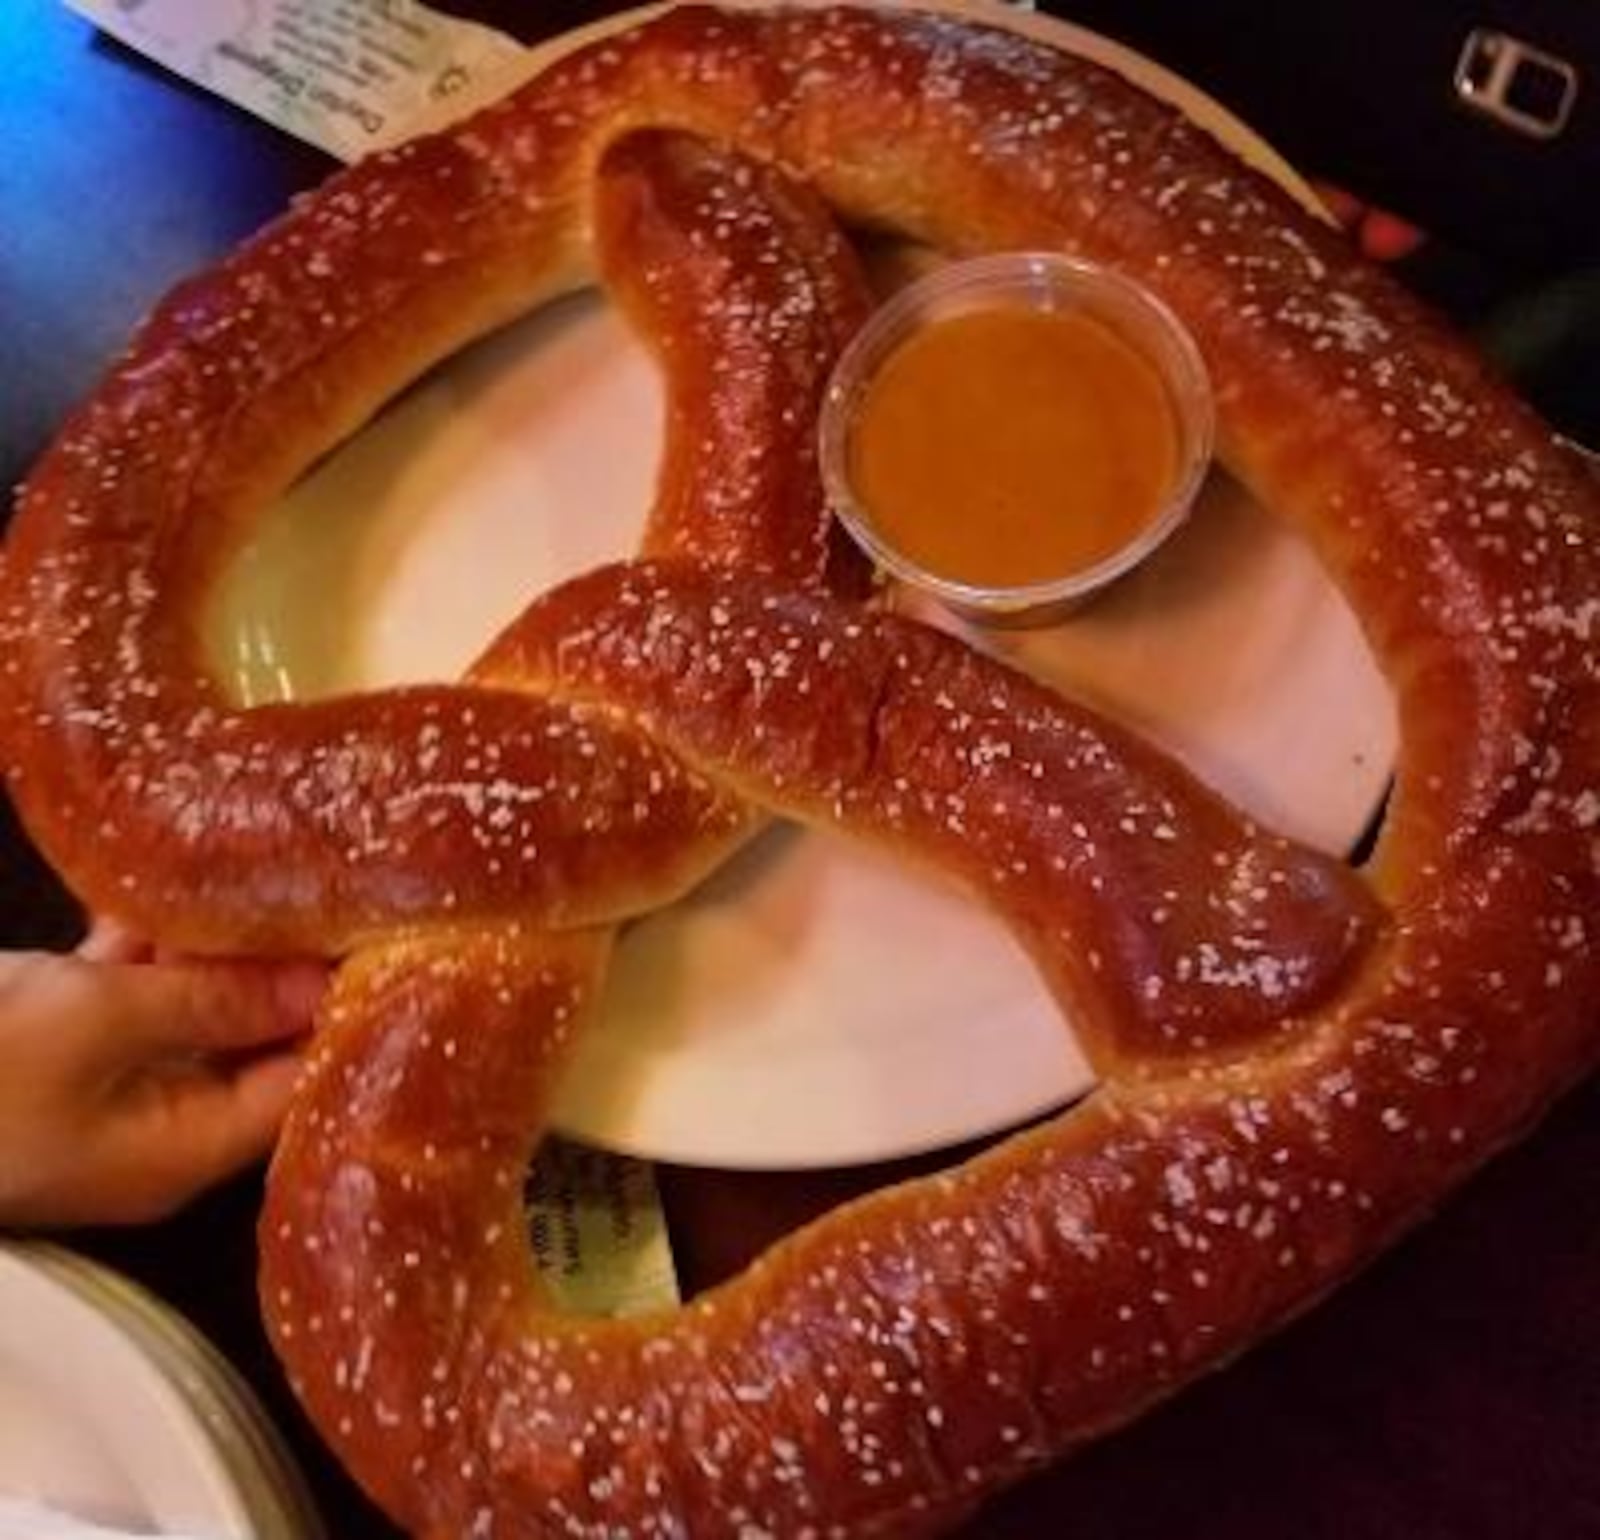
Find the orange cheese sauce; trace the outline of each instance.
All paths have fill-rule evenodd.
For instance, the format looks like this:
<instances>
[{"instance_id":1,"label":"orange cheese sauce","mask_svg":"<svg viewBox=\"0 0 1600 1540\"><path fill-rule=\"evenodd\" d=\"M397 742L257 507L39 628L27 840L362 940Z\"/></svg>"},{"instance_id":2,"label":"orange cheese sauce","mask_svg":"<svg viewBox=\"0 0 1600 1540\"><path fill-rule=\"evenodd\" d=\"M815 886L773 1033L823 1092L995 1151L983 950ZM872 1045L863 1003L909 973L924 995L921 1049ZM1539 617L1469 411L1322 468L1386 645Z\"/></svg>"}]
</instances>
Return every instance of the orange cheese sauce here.
<instances>
[{"instance_id":1,"label":"orange cheese sauce","mask_svg":"<svg viewBox=\"0 0 1600 1540\"><path fill-rule=\"evenodd\" d=\"M1173 488L1180 455L1179 425L1157 367L1106 325L1087 315L995 307L933 322L892 351L864 388L849 442L849 475L859 505L882 539L922 569L941 577L977 586L1017 586L1052 581L1092 566L1118 550L1155 518Z\"/></svg>"}]
</instances>

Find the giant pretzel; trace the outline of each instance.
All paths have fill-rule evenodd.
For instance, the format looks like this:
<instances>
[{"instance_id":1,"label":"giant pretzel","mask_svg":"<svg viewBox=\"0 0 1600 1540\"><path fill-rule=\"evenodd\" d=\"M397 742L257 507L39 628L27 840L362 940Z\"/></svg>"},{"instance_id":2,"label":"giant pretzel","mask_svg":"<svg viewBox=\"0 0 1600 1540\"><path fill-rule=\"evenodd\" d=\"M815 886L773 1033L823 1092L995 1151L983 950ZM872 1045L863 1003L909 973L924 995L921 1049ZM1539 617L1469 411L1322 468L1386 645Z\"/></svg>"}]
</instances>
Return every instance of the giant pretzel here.
<instances>
[{"instance_id":1,"label":"giant pretzel","mask_svg":"<svg viewBox=\"0 0 1600 1540\"><path fill-rule=\"evenodd\" d=\"M297 1389L335 1450L403 1525L428 1536L820 1536L936 1533L987 1492L1132 1415L1298 1311L1373 1253L1592 1065L1599 1047L1600 721L1596 499L1538 421L1401 292L1182 119L1099 67L983 26L868 9L734 14L684 7L574 56L471 123L348 171L159 312L32 477L5 551L5 730L12 789L36 837L84 897L180 945L346 954L272 1177L262 1228L264 1309ZM781 167L842 215L953 249L1054 246L1113 264L1155 288L1189 323L1214 377L1227 465L1312 539L1356 607L1400 700L1404 750L1377 858L1359 875L1258 830L1141 742L942 635L831 597L808 435L822 369L862 311L852 267L810 195L763 166ZM620 1322L558 1317L540 1296L520 1224L521 1180L565 1042L597 995L611 924L679 892L752 827L757 807L847 830L944 871L1005 916L1081 1024L1103 1083L1081 1106L947 1174L873 1195L792 1236L742 1276L673 1313ZM239 712L207 681L194 638L205 583L249 514L436 357L587 275L599 244L612 284L659 345L671 395L669 448L645 559L590 574L533 603L465 683ZM628 134L639 128L686 130L738 153Z\"/></svg>"}]
</instances>

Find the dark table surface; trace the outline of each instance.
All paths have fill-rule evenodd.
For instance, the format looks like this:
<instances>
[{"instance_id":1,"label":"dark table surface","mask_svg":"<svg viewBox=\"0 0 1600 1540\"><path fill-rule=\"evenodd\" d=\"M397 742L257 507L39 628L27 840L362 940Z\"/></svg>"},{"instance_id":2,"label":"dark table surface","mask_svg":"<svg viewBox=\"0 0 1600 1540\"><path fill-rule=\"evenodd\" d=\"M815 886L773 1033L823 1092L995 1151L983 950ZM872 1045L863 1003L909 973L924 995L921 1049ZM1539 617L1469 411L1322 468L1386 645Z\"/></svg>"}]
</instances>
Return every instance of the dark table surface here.
<instances>
[{"instance_id":1,"label":"dark table surface","mask_svg":"<svg viewBox=\"0 0 1600 1540\"><path fill-rule=\"evenodd\" d=\"M1563 1105L1532 1138L1485 1173L1433 1222L1304 1322L1139 1425L1000 1500L969 1531L976 1537L1183 1537L1187 1540L1504 1540L1600 1538L1600 1086L1590 1086ZM178 276L210 260L330 169L326 158L135 58L47 0L7 0L0 16L0 479L19 480L68 406L88 388L142 311ZM391 1535L329 1459L289 1398L262 1336L253 1300L255 1178L239 1181L161 1226L67 1238L146 1284L187 1314L243 1369L293 1443L338 1540ZM661 1175L681 1272L693 1287L727 1274L771 1237L835 1199L899 1173L881 1170L772 1177L664 1170ZM0 808L0 946L68 945L78 932L78 913ZM1405 276L1468 323L1480 323L1525 277L1462 250L1435 248ZM545 4L452 6L527 31L530 11L549 32L605 6Z\"/></svg>"}]
</instances>

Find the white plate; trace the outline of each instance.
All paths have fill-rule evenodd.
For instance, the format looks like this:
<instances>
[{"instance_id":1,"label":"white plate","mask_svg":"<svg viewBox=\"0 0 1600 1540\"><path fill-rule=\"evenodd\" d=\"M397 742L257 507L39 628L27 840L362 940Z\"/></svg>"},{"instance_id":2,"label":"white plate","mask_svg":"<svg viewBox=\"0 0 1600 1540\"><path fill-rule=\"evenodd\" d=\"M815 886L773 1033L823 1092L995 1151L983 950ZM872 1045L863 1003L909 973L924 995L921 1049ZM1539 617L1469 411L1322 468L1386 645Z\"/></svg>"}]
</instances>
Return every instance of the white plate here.
<instances>
[{"instance_id":1,"label":"white plate","mask_svg":"<svg viewBox=\"0 0 1600 1540\"><path fill-rule=\"evenodd\" d=\"M39 1502L109 1526L239 1540L254 1540L263 1534L251 1521L249 1504L204 1418L124 1323L18 1249L0 1249L0 1493Z\"/></svg>"},{"instance_id":2,"label":"white plate","mask_svg":"<svg viewBox=\"0 0 1600 1540\"><path fill-rule=\"evenodd\" d=\"M878 858L819 836L770 835L685 904L633 926L622 940L604 1020L580 1048L556 1110L561 1129L592 1144L685 1163L751 1168L846 1164L922 1151L1017 1123L1080 1094L1091 1082L1085 1063L1018 947L985 915ZM454 677L526 600L563 576L632 551L653 488L662 406L653 368L610 310L592 295L564 302L494 337L419 384L274 509L227 583L214 635L243 696L257 699ZM1392 702L1348 611L1306 548L1219 478L1188 528L1149 569L1059 631L980 638L1152 734L1227 795L1268 822L1332 851L1349 849L1381 799L1395 745ZM1182 81L1117 45L1044 17L1016 15L982 3L941 7L977 11L1102 60L1171 98L1306 197L1303 186L1247 129ZM541 63L573 39L537 52Z\"/></svg>"},{"instance_id":3,"label":"white plate","mask_svg":"<svg viewBox=\"0 0 1600 1540\"><path fill-rule=\"evenodd\" d=\"M307 1485L285 1443L242 1376L216 1348L181 1315L134 1283L74 1252L43 1244L28 1244L25 1259L72 1290L122 1328L184 1398L211 1440L247 1511L251 1536L293 1536L295 1540L319 1540L325 1533Z\"/></svg>"}]
</instances>

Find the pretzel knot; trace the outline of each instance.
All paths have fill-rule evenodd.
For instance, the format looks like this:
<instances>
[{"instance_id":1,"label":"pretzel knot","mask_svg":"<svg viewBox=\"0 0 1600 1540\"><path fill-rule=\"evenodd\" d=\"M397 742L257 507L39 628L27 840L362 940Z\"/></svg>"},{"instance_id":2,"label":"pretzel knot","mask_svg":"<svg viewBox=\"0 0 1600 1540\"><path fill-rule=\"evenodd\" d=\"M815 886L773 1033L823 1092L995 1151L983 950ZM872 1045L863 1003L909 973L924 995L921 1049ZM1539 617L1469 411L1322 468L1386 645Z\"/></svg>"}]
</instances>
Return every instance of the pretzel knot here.
<instances>
[{"instance_id":1,"label":"pretzel knot","mask_svg":"<svg viewBox=\"0 0 1600 1540\"><path fill-rule=\"evenodd\" d=\"M184 946L323 950L346 957L272 1174L263 1222L263 1301L276 1345L323 1435L400 1523L429 1536L927 1534L954 1524L982 1494L1131 1416L1304 1308L1439 1198L1596 1059L1600 792L1595 497L1540 424L1413 302L1201 133L1115 76L1041 45L971 24L880 10L726 14L686 7L570 58L471 123L348 171L162 309L32 477L6 550L4 704L12 788L34 835L86 899ZM824 209L948 248L1053 247L1116 265L1157 290L1190 326L1213 373L1228 467L1311 538L1360 614L1401 703L1403 755L1377 858L1360 874L1258 829L1141 741L943 635L841 599L810 454L811 419L829 359L865 310L860 280ZM1079 1024L1102 1083L1079 1107L953 1171L840 1209L680 1312L624 1322L561 1318L542 1299L521 1227L520 1188L565 1044L597 997L612 925L685 889L760 822L761 809L843 829L937 868L1005 917ZM253 510L435 358L585 276L592 259L656 345L668 380L668 446L643 558L586 575L533 603L458 685L236 711L205 677L193 619L226 542Z\"/></svg>"}]
</instances>

